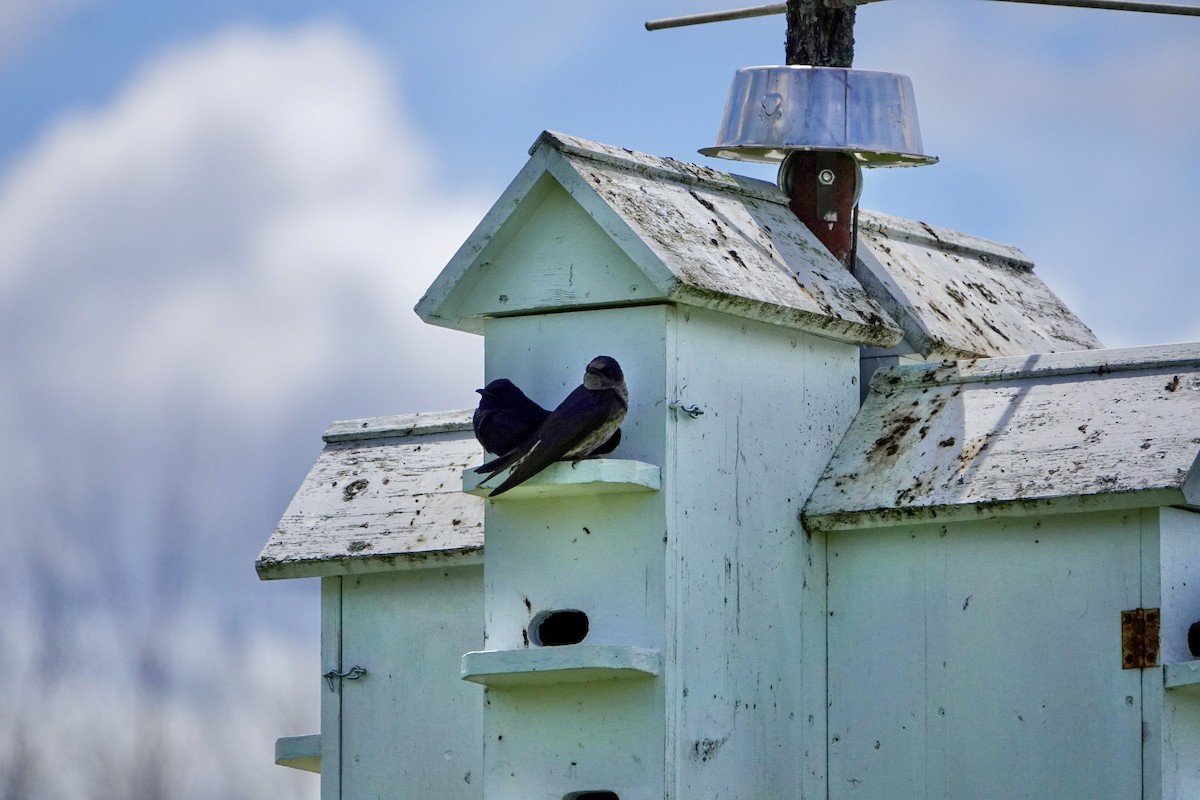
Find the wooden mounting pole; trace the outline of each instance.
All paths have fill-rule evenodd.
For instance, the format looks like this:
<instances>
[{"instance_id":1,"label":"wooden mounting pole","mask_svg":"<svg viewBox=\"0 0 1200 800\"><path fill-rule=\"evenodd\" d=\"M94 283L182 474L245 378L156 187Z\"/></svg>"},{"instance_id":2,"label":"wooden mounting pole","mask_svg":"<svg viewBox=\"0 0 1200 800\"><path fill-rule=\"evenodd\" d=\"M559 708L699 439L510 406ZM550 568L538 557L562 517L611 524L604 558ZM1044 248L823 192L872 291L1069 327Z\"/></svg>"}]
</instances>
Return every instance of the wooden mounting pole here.
<instances>
[{"instance_id":1,"label":"wooden mounting pole","mask_svg":"<svg viewBox=\"0 0 1200 800\"><path fill-rule=\"evenodd\" d=\"M786 64L834 67L852 67L854 52L853 30L856 8L853 2L843 4L824 0L787 0L786 7L787 28L786 47Z\"/></svg>"},{"instance_id":2,"label":"wooden mounting pole","mask_svg":"<svg viewBox=\"0 0 1200 800\"><path fill-rule=\"evenodd\" d=\"M822 151L794 151L788 154L784 166L788 174L786 184L789 195L789 207L796 216L839 261L850 270L854 268L856 231L855 221L858 185L860 171L851 155L842 152Z\"/></svg>"},{"instance_id":3,"label":"wooden mounting pole","mask_svg":"<svg viewBox=\"0 0 1200 800\"><path fill-rule=\"evenodd\" d=\"M789 207L839 261L852 270L855 258L855 209L860 171L853 157L845 153L822 151L797 151L789 154L783 168L788 172L784 182L789 192ZM852 3L835 6L827 0L787 0L786 64L850 68L853 59L855 7Z\"/></svg>"}]
</instances>

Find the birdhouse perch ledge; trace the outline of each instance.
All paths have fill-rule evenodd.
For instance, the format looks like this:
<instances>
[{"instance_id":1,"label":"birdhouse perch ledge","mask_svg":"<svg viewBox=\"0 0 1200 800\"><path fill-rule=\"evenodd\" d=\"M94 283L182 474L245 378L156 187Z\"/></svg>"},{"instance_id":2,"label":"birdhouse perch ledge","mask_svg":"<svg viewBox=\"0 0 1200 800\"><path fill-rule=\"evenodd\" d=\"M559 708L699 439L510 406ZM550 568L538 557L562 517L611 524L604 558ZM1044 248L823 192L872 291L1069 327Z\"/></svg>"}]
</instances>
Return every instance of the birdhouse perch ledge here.
<instances>
[{"instance_id":1,"label":"birdhouse perch ledge","mask_svg":"<svg viewBox=\"0 0 1200 800\"><path fill-rule=\"evenodd\" d=\"M586 494L605 494L658 491L661 487L661 474L658 466L635 460L619 459L586 459L577 463L559 462L496 499L519 499L572 496ZM470 469L462 471L463 492L480 497L487 497L494 487L500 484L508 472L501 473L502 478L487 485L480 485L489 478Z\"/></svg>"}]
</instances>

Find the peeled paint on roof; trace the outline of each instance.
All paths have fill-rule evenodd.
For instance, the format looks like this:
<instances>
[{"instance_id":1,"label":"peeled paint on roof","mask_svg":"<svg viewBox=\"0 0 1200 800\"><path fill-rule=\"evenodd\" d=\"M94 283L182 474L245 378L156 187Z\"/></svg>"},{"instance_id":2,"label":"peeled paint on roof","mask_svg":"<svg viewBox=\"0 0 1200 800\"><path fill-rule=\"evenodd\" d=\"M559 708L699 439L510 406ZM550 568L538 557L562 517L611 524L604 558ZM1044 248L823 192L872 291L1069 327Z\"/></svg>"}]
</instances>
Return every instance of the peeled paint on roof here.
<instances>
[{"instance_id":1,"label":"peeled paint on roof","mask_svg":"<svg viewBox=\"0 0 1200 800\"><path fill-rule=\"evenodd\" d=\"M1068 501L1074 507L1089 503L1120 507L1191 504L1197 502L1192 476L1200 449L1200 344L1050 354L882 369L871 382L870 394L804 508L805 524L814 529L850 528L952 516L957 513L984 514L1019 513Z\"/></svg>"}]
</instances>

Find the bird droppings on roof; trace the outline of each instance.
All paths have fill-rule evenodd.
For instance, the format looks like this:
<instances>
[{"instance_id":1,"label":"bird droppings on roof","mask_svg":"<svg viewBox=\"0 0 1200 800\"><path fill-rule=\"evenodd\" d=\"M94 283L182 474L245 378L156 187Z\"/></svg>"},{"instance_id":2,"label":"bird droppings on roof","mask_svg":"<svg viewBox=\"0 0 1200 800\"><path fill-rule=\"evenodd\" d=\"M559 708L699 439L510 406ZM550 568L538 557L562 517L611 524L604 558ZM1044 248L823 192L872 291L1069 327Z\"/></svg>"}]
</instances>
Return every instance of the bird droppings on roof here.
<instances>
[{"instance_id":1,"label":"bird droppings on roof","mask_svg":"<svg viewBox=\"0 0 1200 800\"><path fill-rule=\"evenodd\" d=\"M480 333L486 316L657 302L696 306L805 331L841 341L887 347L900 341L900 329L792 212L783 193L772 184L677 161L547 132L534 144L531 159L417 305L418 314L431 323ZM557 226L530 245L532 221L557 214ZM531 267L530 258L504 259L508 248L532 246L538 263ZM584 273L576 266L580 260L593 263Z\"/></svg>"},{"instance_id":2,"label":"bird droppings on roof","mask_svg":"<svg viewBox=\"0 0 1200 800\"><path fill-rule=\"evenodd\" d=\"M871 295L904 330L906 341L924 358L934 360L1017 355L1100 348L1101 344L1089 328L1033 273L1033 264L1019 249L946 229L875 212L860 212L858 263L855 274Z\"/></svg>"},{"instance_id":3,"label":"bird droppings on roof","mask_svg":"<svg viewBox=\"0 0 1200 800\"><path fill-rule=\"evenodd\" d=\"M255 568L263 579L322 576L422 566L448 560L480 559L483 543L483 500L461 493L461 470L478 462L483 454L471 430L470 411L410 415L334 423L325 434L326 445L260 555Z\"/></svg>"},{"instance_id":4,"label":"bird droppings on roof","mask_svg":"<svg viewBox=\"0 0 1200 800\"><path fill-rule=\"evenodd\" d=\"M1130 349L1084 351L879 369L867 398L804 509L805 524L816 529L849 528L969 514L1017 513L1035 507L1095 505L1099 506L1190 505L1200 500L1190 481L1200 448L1200 345L1169 345Z\"/></svg>"}]
</instances>

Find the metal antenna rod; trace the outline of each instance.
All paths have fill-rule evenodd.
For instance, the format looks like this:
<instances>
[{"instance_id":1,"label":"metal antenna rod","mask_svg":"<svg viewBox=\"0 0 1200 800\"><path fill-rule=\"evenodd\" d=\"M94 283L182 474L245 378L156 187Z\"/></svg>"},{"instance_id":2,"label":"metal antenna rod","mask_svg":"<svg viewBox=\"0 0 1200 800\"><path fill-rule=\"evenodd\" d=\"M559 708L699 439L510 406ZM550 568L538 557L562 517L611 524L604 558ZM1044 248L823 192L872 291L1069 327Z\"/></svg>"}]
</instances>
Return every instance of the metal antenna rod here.
<instances>
[{"instance_id":1,"label":"metal antenna rod","mask_svg":"<svg viewBox=\"0 0 1200 800\"><path fill-rule=\"evenodd\" d=\"M1033 4L1100 9L1195 16L1200 16L1200 7L1160 3L1138 2L1134 0L996 0L1000 2L1016 2Z\"/></svg>"},{"instance_id":2,"label":"metal antenna rod","mask_svg":"<svg viewBox=\"0 0 1200 800\"><path fill-rule=\"evenodd\" d=\"M647 21L644 26L648 31L748 18L781 14L786 13L786 2L768 5L704 13Z\"/></svg>"},{"instance_id":3,"label":"metal antenna rod","mask_svg":"<svg viewBox=\"0 0 1200 800\"><path fill-rule=\"evenodd\" d=\"M1200 7L1161 3L1141 2L1137 0L994 0L998 2L1011 2L1069 7L1127 11L1193 16L1200 16ZM725 21L781 14L786 13L786 3L775 4L682 16L648 21L644 25L648 31ZM833 7L862 5L881 0L826 0L826 5Z\"/></svg>"}]
</instances>

